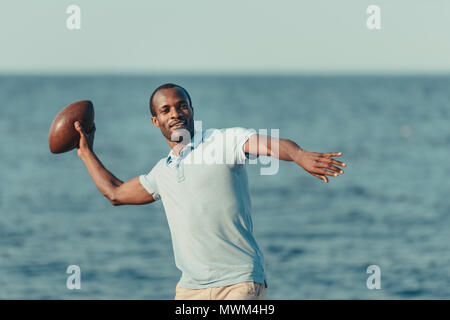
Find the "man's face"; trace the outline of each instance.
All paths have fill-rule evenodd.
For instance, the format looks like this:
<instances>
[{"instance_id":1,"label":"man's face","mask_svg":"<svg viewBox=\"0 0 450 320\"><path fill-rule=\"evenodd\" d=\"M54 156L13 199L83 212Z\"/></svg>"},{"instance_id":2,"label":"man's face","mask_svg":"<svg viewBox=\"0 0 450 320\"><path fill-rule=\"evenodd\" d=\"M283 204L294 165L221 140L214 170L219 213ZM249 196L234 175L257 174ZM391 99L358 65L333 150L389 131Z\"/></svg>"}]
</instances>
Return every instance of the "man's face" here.
<instances>
[{"instance_id":1,"label":"man's face","mask_svg":"<svg viewBox=\"0 0 450 320\"><path fill-rule=\"evenodd\" d=\"M184 90L174 87L176 88L159 89L153 98L154 112L157 114L152 119L153 124L160 129L165 138L170 141L174 140L170 138L178 136L176 130L185 129L190 133L190 137L192 137L194 133L193 110L189 103L189 99Z\"/></svg>"}]
</instances>

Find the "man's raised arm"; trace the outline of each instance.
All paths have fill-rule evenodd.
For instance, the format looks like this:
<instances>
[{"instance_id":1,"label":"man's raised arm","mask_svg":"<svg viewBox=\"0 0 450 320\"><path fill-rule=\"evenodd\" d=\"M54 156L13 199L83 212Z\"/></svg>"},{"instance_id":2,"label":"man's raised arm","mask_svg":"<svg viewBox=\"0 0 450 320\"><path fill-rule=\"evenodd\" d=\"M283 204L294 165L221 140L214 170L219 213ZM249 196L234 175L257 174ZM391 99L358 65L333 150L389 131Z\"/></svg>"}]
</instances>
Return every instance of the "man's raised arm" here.
<instances>
[{"instance_id":1,"label":"man's raised arm","mask_svg":"<svg viewBox=\"0 0 450 320\"><path fill-rule=\"evenodd\" d=\"M93 144L95 132L95 124L93 130L88 134L85 133L80 123L77 120L74 124L75 128L80 134L80 139L77 153L86 165L88 171L97 187L104 196L114 205L135 204L134 205L151 203L155 200L152 195L148 193L140 183L138 177L133 178L125 183L117 178L104 167L93 151Z\"/></svg>"},{"instance_id":2,"label":"man's raised arm","mask_svg":"<svg viewBox=\"0 0 450 320\"><path fill-rule=\"evenodd\" d=\"M287 161L294 161L306 171L312 175L328 183L328 178L325 176L338 176L338 173L343 174L343 170L335 166L336 165L346 167L346 164L331 158L332 157L341 156L342 152L323 153L309 152L301 148L293 141L286 139L273 138L269 136L254 134L247 140L243 147L245 153L248 153L254 155L263 155L270 156Z\"/></svg>"}]
</instances>

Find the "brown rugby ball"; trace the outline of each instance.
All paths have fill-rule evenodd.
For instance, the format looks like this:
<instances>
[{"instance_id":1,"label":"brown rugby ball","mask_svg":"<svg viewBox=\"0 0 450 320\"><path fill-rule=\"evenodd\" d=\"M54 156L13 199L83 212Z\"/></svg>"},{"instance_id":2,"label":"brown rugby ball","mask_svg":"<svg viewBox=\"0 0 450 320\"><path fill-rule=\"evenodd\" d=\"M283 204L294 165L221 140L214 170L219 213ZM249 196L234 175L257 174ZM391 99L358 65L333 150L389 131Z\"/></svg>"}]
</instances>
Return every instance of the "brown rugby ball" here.
<instances>
[{"instance_id":1,"label":"brown rugby ball","mask_svg":"<svg viewBox=\"0 0 450 320\"><path fill-rule=\"evenodd\" d=\"M56 115L50 127L49 134L49 147L51 152L56 154L59 153L63 153L71 150L77 147L79 142L80 136L74 127L74 122L79 121L87 134L92 130L94 123L94 110L92 102L88 100L81 100L73 103L67 106Z\"/></svg>"}]
</instances>

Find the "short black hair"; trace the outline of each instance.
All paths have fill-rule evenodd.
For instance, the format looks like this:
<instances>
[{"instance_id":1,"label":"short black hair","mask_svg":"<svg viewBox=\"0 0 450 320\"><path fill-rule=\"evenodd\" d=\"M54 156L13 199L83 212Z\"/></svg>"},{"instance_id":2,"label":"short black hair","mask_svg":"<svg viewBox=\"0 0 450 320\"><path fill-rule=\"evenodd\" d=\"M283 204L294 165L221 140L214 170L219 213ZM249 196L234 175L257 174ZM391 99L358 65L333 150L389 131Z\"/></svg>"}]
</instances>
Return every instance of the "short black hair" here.
<instances>
[{"instance_id":1,"label":"short black hair","mask_svg":"<svg viewBox=\"0 0 450 320\"><path fill-rule=\"evenodd\" d=\"M152 116L156 116L156 112L154 110L153 100L154 96L159 90L164 89L174 88L178 88L184 91L186 94L188 98L190 107L192 108L192 105L191 98L187 90L180 86L176 84L172 83L167 83L160 86L154 90L150 98L150 100L149 105Z\"/></svg>"}]
</instances>

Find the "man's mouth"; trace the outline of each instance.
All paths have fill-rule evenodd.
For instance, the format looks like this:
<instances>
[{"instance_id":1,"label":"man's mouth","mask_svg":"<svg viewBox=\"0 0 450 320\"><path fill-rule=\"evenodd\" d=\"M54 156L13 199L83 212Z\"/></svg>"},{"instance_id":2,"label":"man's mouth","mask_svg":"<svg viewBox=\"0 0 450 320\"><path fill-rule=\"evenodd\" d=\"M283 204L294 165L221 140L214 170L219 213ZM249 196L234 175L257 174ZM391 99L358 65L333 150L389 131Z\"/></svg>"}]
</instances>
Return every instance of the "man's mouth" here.
<instances>
[{"instance_id":1,"label":"man's mouth","mask_svg":"<svg viewBox=\"0 0 450 320\"><path fill-rule=\"evenodd\" d=\"M186 125L186 121L178 121L173 123L170 125L171 129L173 127L178 127Z\"/></svg>"}]
</instances>

